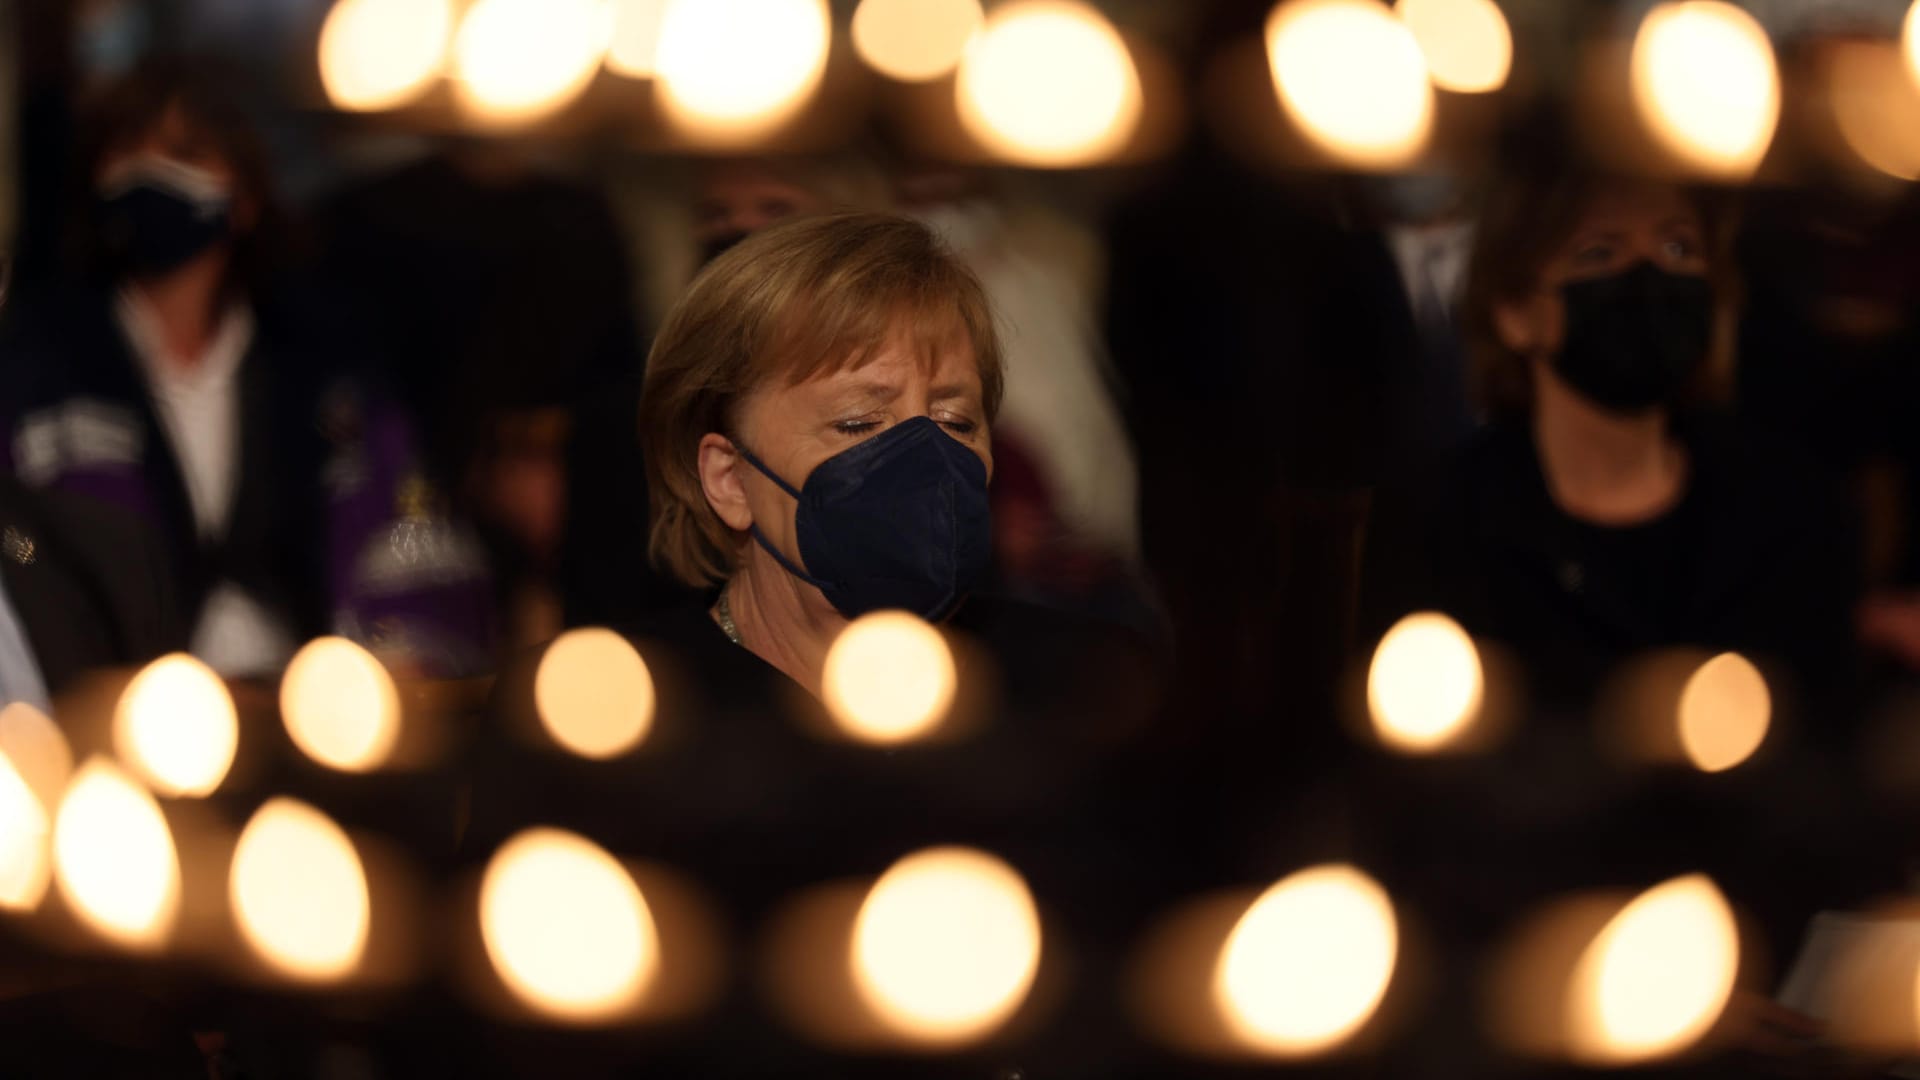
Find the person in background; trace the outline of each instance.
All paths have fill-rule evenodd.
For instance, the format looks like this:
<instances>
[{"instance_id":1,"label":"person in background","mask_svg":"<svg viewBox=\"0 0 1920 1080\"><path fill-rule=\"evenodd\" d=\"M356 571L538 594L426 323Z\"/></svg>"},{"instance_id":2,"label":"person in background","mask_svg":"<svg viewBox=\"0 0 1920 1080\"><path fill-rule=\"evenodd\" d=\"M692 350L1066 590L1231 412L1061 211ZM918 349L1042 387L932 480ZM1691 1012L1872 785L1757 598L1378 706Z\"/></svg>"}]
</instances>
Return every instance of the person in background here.
<instances>
[{"instance_id":1,"label":"person in background","mask_svg":"<svg viewBox=\"0 0 1920 1080\"><path fill-rule=\"evenodd\" d=\"M549 638L561 628L569 532L595 512L593 485L583 488L571 475L583 452L577 444L593 410L638 383L644 335L636 309L637 287L621 224L601 192L519 145L456 137L422 160L350 185L330 198L321 213L326 271L368 316L407 406L420 421L429 477L479 529L487 551L505 636L516 645Z\"/></svg>"},{"instance_id":2,"label":"person in background","mask_svg":"<svg viewBox=\"0 0 1920 1080\"><path fill-rule=\"evenodd\" d=\"M0 455L25 486L81 494L114 503L143 517L162 539L197 656L226 676L270 676L308 637L343 633L422 674L456 675L479 671L493 659L484 565L475 544L446 518L420 467L407 420L353 364L365 351L340 328L339 310L315 304L269 261L283 253L265 159L230 89L191 60L159 59L136 70L99 100L88 131L87 278L21 302L10 314L0 357L10 375L0 396Z\"/></svg>"},{"instance_id":3,"label":"person in background","mask_svg":"<svg viewBox=\"0 0 1920 1080\"><path fill-rule=\"evenodd\" d=\"M1386 455L1388 469L1456 448L1477 426L1477 415L1469 396L1467 364L1458 323L1474 236L1474 193L1472 183L1452 168L1436 165L1422 171L1368 178L1361 183L1364 211L1373 219L1381 246L1396 273L1398 305L1381 305L1407 332L1404 362L1390 373L1387 408L1390 414Z\"/></svg>"},{"instance_id":4,"label":"person in background","mask_svg":"<svg viewBox=\"0 0 1920 1080\"><path fill-rule=\"evenodd\" d=\"M1775 664L1782 678L1819 701L1849 674L1848 619L1856 572L1843 506L1807 472L1738 441L1714 409L1731 388L1736 288L1726 216L1707 198L1676 187L1542 167L1539 176L1522 171L1489 197L1465 313L1490 426L1418 483L1383 493L1371 525L1363 610L1374 634L1411 610L1439 610L1516 650L1542 708L1580 708L1622 662L1641 650L1682 643L1737 650Z\"/></svg>"},{"instance_id":5,"label":"person in background","mask_svg":"<svg viewBox=\"0 0 1920 1080\"><path fill-rule=\"evenodd\" d=\"M1554 897L1599 885L1648 884L1700 870L1748 904L1772 956L1787 957L1815 911L1856 902L1890 883L1866 806L1855 799L1841 764L1850 737L1854 662L1849 621L1858 577L1847 512L1838 497L1792 460L1752 447L1727 428L1720 409L1728 395L1738 297L1728 209L1721 198L1650 180L1602 174L1557 156L1522 162L1495 180L1480 223L1464 316L1489 424L1457 452L1383 490L1370 525L1362 586L1363 646L1410 612L1440 611L1456 620L1490 657L1487 695L1510 703L1510 724L1481 752L1429 768L1371 760L1360 783L1380 836L1379 865L1466 956ZM1764 674L1771 695L1770 726L1757 755L1726 774L1655 765L1617 749L1624 719L1665 726L1682 716L1677 698L1621 698L1639 664L1683 650L1744 655ZM1761 1026L1806 1023L1752 999Z\"/></svg>"}]
</instances>

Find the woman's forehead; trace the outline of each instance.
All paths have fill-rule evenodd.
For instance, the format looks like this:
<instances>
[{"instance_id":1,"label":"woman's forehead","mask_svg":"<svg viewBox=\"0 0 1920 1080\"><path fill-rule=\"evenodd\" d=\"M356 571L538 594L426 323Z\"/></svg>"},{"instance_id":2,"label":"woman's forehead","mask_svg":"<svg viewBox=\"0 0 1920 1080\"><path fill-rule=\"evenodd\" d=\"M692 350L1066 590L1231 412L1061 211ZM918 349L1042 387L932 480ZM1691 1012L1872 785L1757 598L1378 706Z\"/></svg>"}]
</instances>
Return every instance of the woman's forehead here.
<instances>
[{"instance_id":1,"label":"woman's forehead","mask_svg":"<svg viewBox=\"0 0 1920 1080\"><path fill-rule=\"evenodd\" d=\"M827 365L803 382L827 388L873 384L903 385L918 379L928 380L937 388L963 388L977 394L982 384L977 358L969 342L962 336L951 334L926 336L905 332L891 335L870 348L849 353L843 363Z\"/></svg>"},{"instance_id":2,"label":"woman's forehead","mask_svg":"<svg viewBox=\"0 0 1920 1080\"><path fill-rule=\"evenodd\" d=\"M1576 225L1576 230L1585 231L1603 228L1629 228L1646 225L1658 226L1675 221L1698 225L1700 212L1678 187L1649 183L1626 183L1608 185L1597 190L1587 199Z\"/></svg>"},{"instance_id":3,"label":"woman's forehead","mask_svg":"<svg viewBox=\"0 0 1920 1080\"><path fill-rule=\"evenodd\" d=\"M878 331L857 335L825 335L791 354L787 382L794 384L853 379L902 378L921 373L942 382L965 376L977 387L981 381L980 364L968 327L956 311L945 310L928 312L903 312Z\"/></svg>"}]
</instances>

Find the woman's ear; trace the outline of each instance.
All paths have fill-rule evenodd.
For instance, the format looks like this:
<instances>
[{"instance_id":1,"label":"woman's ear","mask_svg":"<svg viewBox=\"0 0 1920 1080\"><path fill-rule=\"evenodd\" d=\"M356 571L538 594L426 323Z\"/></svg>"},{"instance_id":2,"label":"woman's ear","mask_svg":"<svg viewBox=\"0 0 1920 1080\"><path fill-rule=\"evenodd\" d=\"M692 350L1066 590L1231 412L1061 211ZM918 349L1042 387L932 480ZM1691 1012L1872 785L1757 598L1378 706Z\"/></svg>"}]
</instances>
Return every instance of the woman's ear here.
<instances>
[{"instance_id":1,"label":"woman's ear","mask_svg":"<svg viewBox=\"0 0 1920 1080\"><path fill-rule=\"evenodd\" d=\"M705 497L715 512L728 527L737 531L745 531L752 525L753 519L744 487L739 476L739 467L744 461L732 441L717 433L709 433L703 436L698 446L697 468Z\"/></svg>"}]
</instances>

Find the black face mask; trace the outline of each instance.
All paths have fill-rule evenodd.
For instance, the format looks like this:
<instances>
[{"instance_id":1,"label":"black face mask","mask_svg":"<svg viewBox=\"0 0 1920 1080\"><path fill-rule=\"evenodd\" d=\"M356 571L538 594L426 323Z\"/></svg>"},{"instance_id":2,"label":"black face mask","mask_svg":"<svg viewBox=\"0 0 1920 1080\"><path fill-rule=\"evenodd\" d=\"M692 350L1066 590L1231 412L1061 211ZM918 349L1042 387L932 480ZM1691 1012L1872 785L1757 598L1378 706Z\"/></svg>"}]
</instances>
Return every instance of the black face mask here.
<instances>
[{"instance_id":1,"label":"black face mask","mask_svg":"<svg viewBox=\"0 0 1920 1080\"><path fill-rule=\"evenodd\" d=\"M198 169L166 160L143 161L124 171L100 191L101 232L119 270L135 276L161 275L181 266L228 236L231 226L231 195Z\"/></svg>"},{"instance_id":2,"label":"black face mask","mask_svg":"<svg viewBox=\"0 0 1920 1080\"><path fill-rule=\"evenodd\" d=\"M977 455L926 417L915 417L831 457L814 468L798 491L737 443L743 458L796 499L795 527L802 567L783 553L754 525L752 535L788 572L819 589L838 611L851 618L882 609L902 609L934 621L950 615L985 573L990 554L991 528L986 467Z\"/></svg>"},{"instance_id":3,"label":"black face mask","mask_svg":"<svg viewBox=\"0 0 1920 1080\"><path fill-rule=\"evenodd\" d=\"M1629 270L1607 277L1570 283L1562 287L1566 315L1564 344L1554 362L1556 373L1578 392L1602 408L1619 413L1637 413L1672 403L1704 365L1711 338L1713 315L1713 289L1704 277L1668 273L1642 261Z\"/></svg>"}]
</instances>

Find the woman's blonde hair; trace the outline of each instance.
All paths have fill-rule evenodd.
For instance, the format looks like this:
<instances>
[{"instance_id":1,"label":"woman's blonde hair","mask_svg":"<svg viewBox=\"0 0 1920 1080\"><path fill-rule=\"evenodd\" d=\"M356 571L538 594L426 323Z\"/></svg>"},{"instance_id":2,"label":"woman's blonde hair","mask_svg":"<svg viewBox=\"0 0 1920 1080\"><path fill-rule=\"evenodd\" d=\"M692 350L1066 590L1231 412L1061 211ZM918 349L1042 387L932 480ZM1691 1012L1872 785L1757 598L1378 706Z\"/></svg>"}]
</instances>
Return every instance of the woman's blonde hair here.
<instances>
[{"instance_id":1,"label":"woman's blonde hair","mask_svg":"<svg viewBox=\"0 0 1920 1080\"><path fill-rule=\"evenodd\" d=\"M656 565L689 586L710 586L725 581L734 571L738 538L707 502L698 467L698 443L709 432L736 437L739 405L775 377L794 385L820 374L861 367L887 345L903 339L925 357L960 342L976 357L988 423L997 415L1004 385L1000 347L985 293L977 279L928 227L905 217L867 212L840 212L786 221L754 234L708 264L668 315L649 356L638 420L651 504L650 555Z\"/></svg>"}]
</instances>

